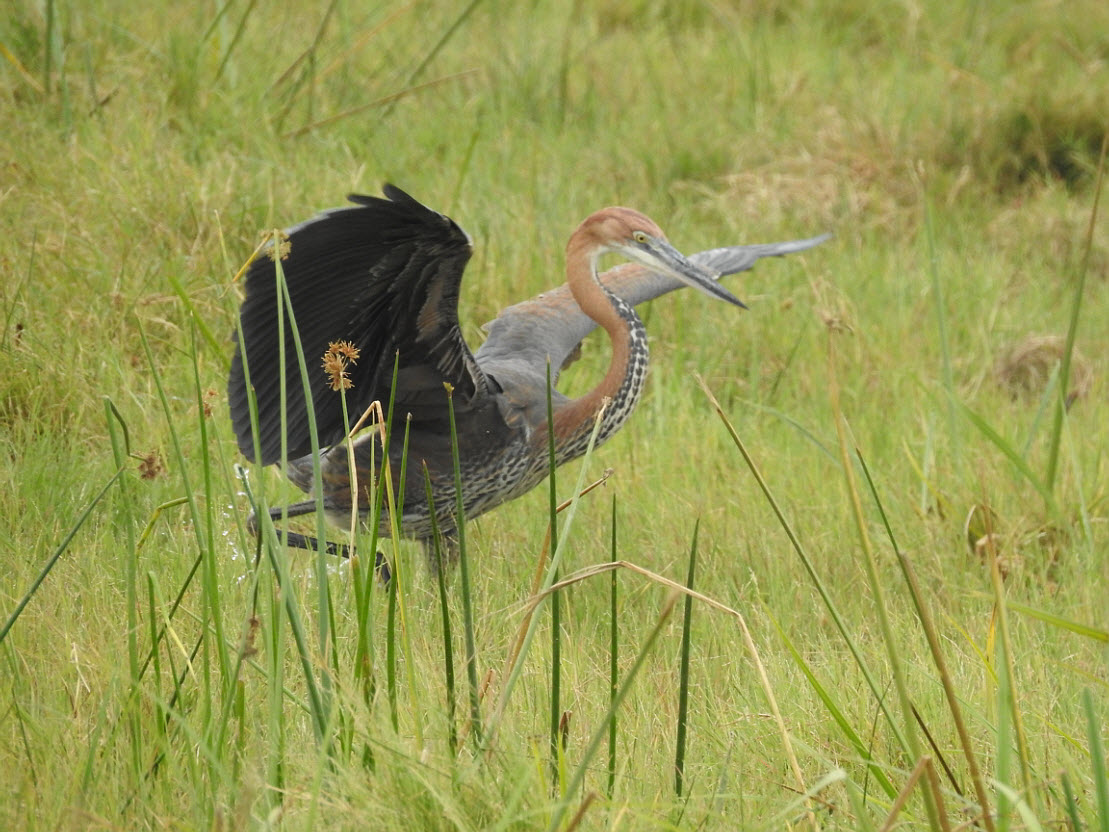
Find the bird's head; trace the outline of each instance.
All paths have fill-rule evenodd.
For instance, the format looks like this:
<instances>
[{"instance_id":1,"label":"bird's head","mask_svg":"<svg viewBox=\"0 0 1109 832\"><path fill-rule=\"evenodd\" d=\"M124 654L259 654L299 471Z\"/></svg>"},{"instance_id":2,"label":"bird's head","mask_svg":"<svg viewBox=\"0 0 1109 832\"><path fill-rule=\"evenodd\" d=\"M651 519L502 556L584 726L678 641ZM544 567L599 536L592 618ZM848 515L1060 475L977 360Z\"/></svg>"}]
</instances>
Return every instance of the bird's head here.
<instances>
[{"instance_id":1,"label":"bird's head","mask_svg":"<svg viewBox=\"0 0 1109 832\"><path fill-rule=\"evenodd\" d=\"M651 270L679 281L717 299L723 300L742 308L747 307L719 283L715 274L693 263L672 246L656 223L638 211L621 207L610 207L597 212L585 220L574 236L584 240L596 276L599 257L606 253L614 253Z\"/></svg>"}]
</instances>

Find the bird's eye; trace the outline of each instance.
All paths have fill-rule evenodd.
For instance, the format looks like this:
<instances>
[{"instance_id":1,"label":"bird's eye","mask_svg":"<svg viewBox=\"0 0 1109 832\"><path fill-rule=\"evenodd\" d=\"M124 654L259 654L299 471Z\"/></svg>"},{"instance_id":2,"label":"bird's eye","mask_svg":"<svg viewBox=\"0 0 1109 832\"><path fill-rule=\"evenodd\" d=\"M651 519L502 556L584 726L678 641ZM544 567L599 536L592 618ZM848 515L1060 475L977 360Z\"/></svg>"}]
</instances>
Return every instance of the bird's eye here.
<instances>
[{"instance_id":1,"label":"bird's eye","mask_svg":"<svg viewBox=\"0 0 1109 832\"><path fill-rule=\"evenodd\" d=\"M635 231L632 236L634 241L639 244L647 244L649 237L645 232L641 231Z\"/></svg>"}]
</instances>

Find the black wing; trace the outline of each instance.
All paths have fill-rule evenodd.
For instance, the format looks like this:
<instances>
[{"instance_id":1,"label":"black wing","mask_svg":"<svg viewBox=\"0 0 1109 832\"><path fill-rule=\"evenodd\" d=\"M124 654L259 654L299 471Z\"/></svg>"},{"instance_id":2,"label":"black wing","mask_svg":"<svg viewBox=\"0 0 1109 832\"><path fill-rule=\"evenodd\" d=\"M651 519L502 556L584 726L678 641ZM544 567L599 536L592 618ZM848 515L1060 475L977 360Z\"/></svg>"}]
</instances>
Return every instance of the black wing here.
<instances>
[{"instance_id":1,"label":"black wing","mask_svg":"<svg viewBox=\"0 0 1109 832\"><path fill-rule=\"evenodd\" d=\"M385 185L383 198L353 195L348 198L358 206L332 210L289 230L289 253L282 266L307 367L320 445L328 446L345 436L341 402L320 364L330 342L349 341L361 351L357 363L348 370L353 386L347 393L348 412L354 421L374 399L387 404L397 353L400 361L394 410L399 414L445 405L444 381L453 385L456 405L463 407L488 393L488 381L477 365L459 330L457 306L461 277L472 252L469 237L450 219L429 209L392 185ZM257 397L261 464L275 464L281 457L280 376L278 313L275 263L264 255L253 263L245 278L246 295L240 315L250 381ZM286 307L284 374L286 378L288 459L311 453L308 411L288 311ZM255 458L247 385L241 348L236 345L228 387L231 415L240 450L249 460Z\"/></svg>"}]
</instances>

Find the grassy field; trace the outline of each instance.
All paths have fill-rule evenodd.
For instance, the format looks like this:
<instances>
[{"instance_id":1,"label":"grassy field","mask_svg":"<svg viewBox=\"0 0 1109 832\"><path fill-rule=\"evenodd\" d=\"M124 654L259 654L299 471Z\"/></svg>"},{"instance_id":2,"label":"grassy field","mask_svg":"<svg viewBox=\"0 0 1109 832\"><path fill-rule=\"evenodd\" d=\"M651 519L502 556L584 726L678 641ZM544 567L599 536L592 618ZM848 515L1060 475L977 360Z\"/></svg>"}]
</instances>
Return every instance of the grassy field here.
<instances>
[{"instance_id":1,"label":"grassy field","mask_svg":"<svg viewBox=\"0 0 1109 832\"><path fill-rule=\"evenodd\" d=\"M0 829L1030 829L1109 830L1109 410L1109 231L1098 171L1109 126L1109 6L1093 0L999 4L637 0L371 4L13 0L0 18L0 523ZM270 545L257 566L224 391L240 287L232 280L267 228L287 226L388 180L456 219L477 241L459 309L471 345L500 308L561 283L563 245L578 221L604 204L632 205L656 219L681 251L835 233L830 243L729 280L748 313L681 291L641 309L653 342L650 387L626 429L589 459L558 471L557 498L613 469L560 530L561 576L617 560L625 567L588 574L544 601L515 671L510 661L544 547L550 496L545 486L468 526L469 618L458 569L446 574L447 641L439 586L414 545L397 546L402 578L393 599L364 568ZM590 389L607 367L608 343L594 335L564 383L571 393ZM271 503L297 498L275 471L249 470L250 488ZM693 604L663 581L686 584L696 551Z\"/></svg>"}]
</instances>

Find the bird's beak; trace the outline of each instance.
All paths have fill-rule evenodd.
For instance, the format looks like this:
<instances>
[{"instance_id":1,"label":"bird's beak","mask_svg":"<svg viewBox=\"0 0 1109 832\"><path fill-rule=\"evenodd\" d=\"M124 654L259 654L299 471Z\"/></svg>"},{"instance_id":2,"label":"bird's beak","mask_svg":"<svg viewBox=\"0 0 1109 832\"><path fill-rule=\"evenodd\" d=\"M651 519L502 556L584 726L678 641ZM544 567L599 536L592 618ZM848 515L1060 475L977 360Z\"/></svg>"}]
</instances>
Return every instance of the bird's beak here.
<instances>
[{"instance_id":1,"label":"bird's beak","mask_svg":"<svg viewBox=\"0 0 1109 832\"><path fill-rule=\"evenodd\" d=\"M651 268L673 278L714 298L726 301L738 307L746 309L746 305L727 290L718 281L718 274L709 271L693 263L667 242L658 240L651 247Z\"/></svg>"}]
</instances>

